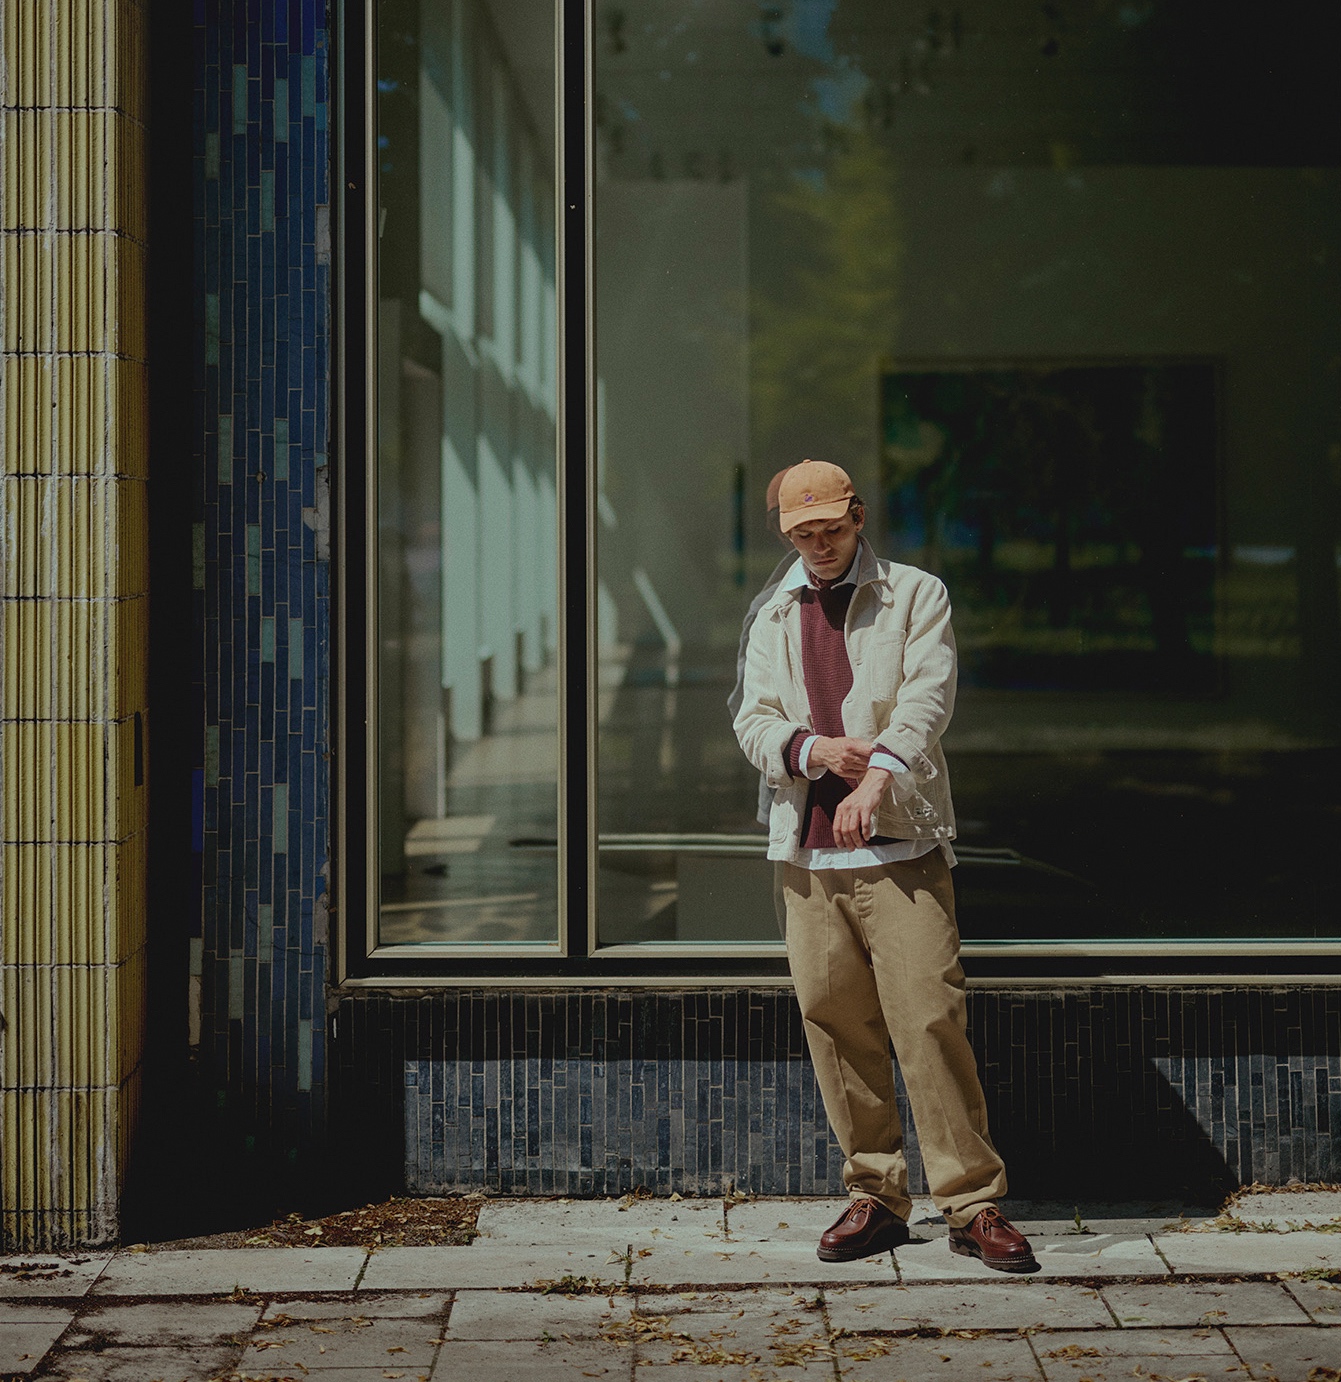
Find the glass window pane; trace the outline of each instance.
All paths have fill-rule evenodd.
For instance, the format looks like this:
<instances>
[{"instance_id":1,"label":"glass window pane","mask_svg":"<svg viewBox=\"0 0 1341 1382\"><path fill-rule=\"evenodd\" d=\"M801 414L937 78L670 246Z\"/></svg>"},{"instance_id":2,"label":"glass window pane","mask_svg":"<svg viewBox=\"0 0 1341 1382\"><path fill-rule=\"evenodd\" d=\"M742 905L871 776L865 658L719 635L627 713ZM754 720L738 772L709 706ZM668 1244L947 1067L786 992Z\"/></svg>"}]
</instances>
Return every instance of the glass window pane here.
<instances>
[{"instance_id":1,"label":"glass window pane","mask_svg":"<svg viewBox=\"0 0 1341 1382\"><path fill-rule=\"evenodd\" d=\"M379 0L377 16L378 280L378 808L381 887L379 943L557 943L557 581L553 12L515 0Z\"/></svg>"},{"instance_id":2,"label":"glass window pane","mask_svg":"<svg viewBox=\"0 0 1341 1382\"><path fill-rule=\"evenodd\" d=\"M1015 0L928 10L866 0L770 5L639 0L599 12L596 30L600 940L694 943L777 938L758 779L736 744L729 709L743 617L787 550L765 522L765 488L779 468L813 455L845 466L868 505L867 535L879 554L938 573L951 592L960 654L958 709L945 742L958 814L960 926L967 938L1336 936L1328 847L1341 807L1341 598L1338 594L1341 430L1334 371L1341 356L1341 131L1324 54L1334 48L1336 17L1317 9L1287 33L1259 6L1220 9L1159 3L1058 9Z\"/></svg>"}]
</instances>

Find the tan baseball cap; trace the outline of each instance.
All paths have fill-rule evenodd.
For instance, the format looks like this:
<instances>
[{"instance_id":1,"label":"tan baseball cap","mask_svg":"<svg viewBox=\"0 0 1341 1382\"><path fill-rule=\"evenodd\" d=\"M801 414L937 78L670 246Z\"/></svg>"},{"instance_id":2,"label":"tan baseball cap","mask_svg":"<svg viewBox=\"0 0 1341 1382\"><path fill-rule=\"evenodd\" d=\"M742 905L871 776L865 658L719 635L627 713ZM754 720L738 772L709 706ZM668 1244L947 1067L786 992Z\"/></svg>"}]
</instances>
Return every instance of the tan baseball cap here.
<instances>
[{"instance_id":1,"label":"tan baseball cap","mask_svg":"<svg viewBox=\"0 0 1341 1382\"><path fill-rule=\"evenodd\" d=\"M856 496L848 474L839 467L824 461L806 459L786 472L779 487L779 526L783 533L804 522L825 520L840 517L847 512L850 500Z\"/></svg>"}]
</instances>

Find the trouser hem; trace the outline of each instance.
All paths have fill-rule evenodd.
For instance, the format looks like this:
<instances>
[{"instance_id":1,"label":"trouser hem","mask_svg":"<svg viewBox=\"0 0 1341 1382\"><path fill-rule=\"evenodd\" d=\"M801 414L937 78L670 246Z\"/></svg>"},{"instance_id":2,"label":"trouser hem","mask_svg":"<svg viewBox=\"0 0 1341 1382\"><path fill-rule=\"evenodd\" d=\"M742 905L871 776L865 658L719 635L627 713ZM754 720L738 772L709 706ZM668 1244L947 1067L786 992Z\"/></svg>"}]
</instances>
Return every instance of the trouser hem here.
<instances>
[{"instance_id":1,"label":"trouser hem","mask_svg":"<svg viewBox=\"0 0 1341 1382\"><path fill-rule=\"evenodd\" d=\"M850 1200L869 1198L876 1200L902 1221L907 1224L913 1207L909 1198L856 1189L852 1189L847 1193Z\"/></svg>"},{"instance_id":2,"label":"trouser hem","mask_svg":"<svg viewBox=\"0 0 1341 1382\"><path fill-rule=\"evenodd\" d=\"M943 1211L945 1219L950 1227L956 1229L967 1227L972 1221L983 1209L996 1206L996 1201L992 1199L984 1199L957 1210L949 1211Z\"/></svg>"}]
</instances>

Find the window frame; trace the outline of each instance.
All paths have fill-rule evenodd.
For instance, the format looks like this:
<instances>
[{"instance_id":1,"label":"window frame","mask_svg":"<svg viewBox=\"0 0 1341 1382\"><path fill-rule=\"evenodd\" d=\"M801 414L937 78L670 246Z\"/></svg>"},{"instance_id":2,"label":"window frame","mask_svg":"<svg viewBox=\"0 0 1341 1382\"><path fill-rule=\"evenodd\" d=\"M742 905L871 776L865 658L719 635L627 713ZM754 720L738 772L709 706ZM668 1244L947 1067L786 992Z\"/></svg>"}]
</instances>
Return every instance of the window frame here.
<instances>
[{"instance_id":1,"label":"window frame","mask_svg":"<svg viewBox=\"0 0 1341 1382\"><path fill-rule=\"evenodd\" d=\"M375 44L377 0L337 0L333 92L333 338L335 433L332 594L334 599L332 712L334 717L331 910L335 984L343 988L429 989L442 986L563 987L771 988L791 985L781 942L698 944L651 942L600 947L597 939L596 704L596 563L596 459L593 0L552 0L556 8L556 88L557 504L562 530L559 541L559 719L558 924L554 943L379 945L377 941L375 761L376 741L376 600L377 241ZM1227 983L1327 977L1336 971L1341 939L1117 940L966 941L962 950L976 984L1066 986L1077 984Z\"/></svg>"}]
</instances>

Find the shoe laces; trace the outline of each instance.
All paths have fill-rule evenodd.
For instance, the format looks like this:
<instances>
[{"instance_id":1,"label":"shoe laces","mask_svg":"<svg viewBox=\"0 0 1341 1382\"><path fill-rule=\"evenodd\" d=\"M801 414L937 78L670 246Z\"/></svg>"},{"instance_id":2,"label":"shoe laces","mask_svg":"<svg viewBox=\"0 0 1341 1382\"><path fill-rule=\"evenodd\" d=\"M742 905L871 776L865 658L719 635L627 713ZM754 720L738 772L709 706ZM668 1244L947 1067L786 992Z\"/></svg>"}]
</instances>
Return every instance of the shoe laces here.
<instances>
[{"instance_id":1,"label":"shoe laces","mask_svg":"<svg viewBox=\"0 0 1341 1382\"><path fill-rule=\"evenodd\" d=\"M855 1220L861 1217L869 1217L877 1203L872 1197L863 1197L852 1201L841 1217L845 1219Z\"/></svg>"},{"instance_id":2,"label":"shoe laces","mask_svg":"<svg viewBox=\"0 0 1341 1382\"><path fill-rule=\"evenodd\" d=\"M1012 1227L1009 1222L997 1207L989 1205L980 1211L966 1228L966 1232L972 1226L984 1239L1003 1232L1008 1234Z\"/></svg>"}]
</instances>

